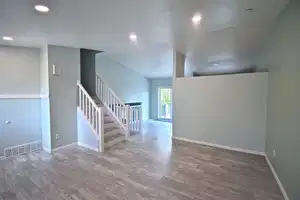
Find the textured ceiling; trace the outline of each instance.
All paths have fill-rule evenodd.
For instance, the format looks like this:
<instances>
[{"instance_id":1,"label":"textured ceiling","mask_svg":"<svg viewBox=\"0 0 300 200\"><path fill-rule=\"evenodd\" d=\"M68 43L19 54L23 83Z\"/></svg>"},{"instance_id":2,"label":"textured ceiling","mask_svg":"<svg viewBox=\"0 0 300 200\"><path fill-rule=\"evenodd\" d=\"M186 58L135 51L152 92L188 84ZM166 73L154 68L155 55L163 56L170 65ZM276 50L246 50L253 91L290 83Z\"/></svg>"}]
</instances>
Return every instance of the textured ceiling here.
<instances>
[{"instance_id":1,"label":"textured ceiling","mask_svg":"<svg viewBox=\"0 0 300 200\"><path fill-rule=\"evenodd\" d=\"M217 70L230 70L247 66L261 47L262 43L267 36L278 16L289 0L149 0L43 0L0 0L0 36L8 35L14 37L15 41L10 43L0 42L6 44L28 46L39 46L47 44L103 50L106 55L127 67L131 68L147 77L170 77L172 73L172 53L173 49L186 53L189 65L194 71ZM38 14L32 7L39 1L44 1L52 10L47 14ZM203 17L200 25L196 27L190 22L194 12L200 12ZM137 44L132 43L128 38L129 32L136 32L138 37ZM253 12L244 12L248 8L253 8Z\"/></svg>"}]
</instances>

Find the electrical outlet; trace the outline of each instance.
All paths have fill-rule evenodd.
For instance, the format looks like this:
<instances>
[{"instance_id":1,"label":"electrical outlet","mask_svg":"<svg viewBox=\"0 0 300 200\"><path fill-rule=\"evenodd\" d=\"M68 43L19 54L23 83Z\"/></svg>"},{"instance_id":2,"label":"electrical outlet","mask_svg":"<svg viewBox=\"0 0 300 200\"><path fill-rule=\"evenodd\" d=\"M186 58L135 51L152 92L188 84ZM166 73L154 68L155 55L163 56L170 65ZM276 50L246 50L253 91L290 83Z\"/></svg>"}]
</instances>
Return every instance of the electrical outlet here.
<instances>
[{"instance_id":1,"label":"electrical outlet","mask_svg":"<svg viewBox=\"0 0 300 200\"><path fill-rule=\"evenodd\" d=\"M59 140L60 138L60 134L56 134L56 140Z\"/></svg>"},{"instance_id":2,"label":"electrical outlet","mask_svg":"<svg viewBox=\"0 0 300 200\"><path fill-rule=\"evenodd\" d=\"M276 157L276 150L274 148L273 153L273 157Z\"/></svg>"}]
</instances>

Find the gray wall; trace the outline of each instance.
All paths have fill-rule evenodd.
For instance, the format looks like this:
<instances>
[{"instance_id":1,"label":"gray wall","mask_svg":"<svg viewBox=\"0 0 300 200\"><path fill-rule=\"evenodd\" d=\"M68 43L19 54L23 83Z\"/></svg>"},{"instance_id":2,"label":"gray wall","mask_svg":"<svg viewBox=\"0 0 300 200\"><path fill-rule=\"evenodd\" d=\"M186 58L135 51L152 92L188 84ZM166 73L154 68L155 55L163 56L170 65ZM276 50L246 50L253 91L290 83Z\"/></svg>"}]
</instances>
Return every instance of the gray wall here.
<instances>
[{"instance_id":1,"label":"gray wall","mask_svg":"<svg viewBox=\"0 0 300 200\"><path fill-rule=\"evenodd\" d=\"M127 103L134 102L142 102L143 106L143 119L149 119L149 84L148 80L140 74L120 64L101 54L96 55L96 70L99 74L120 98L123 102Z\"/></svg>"},{"instance_id":2,"label":"gray wall","mask_svg":"<svg viewBox=\"0 0 300 200\"><path fill-rule=\"evenodd\" d=\"M8 94L12 95L13 93L18 95L23 94L31 94L35 95L40 93L40 50L36 48L11 47L6 46L0 46L0 71L1 69L0 78L0 95Z\"/></svg>"},{"instance_id":3,"label":"gray wall","mask_svg":"<svg viewBox=\"0 0 300 200\"><path fill-rule=\"evenodd\" d=\"M80 66L81 74L81 83L87 91L91 96L96 96L96 84L95 71L96 73L95 64L95 57L98 52L98 51L91 50L85 49L80 49L80 60L81 68Z\"/></svg>"},{"instance_id":4,"label":"gray wall","mask_svg":"<svg viewBox=\"0 0 300 200\"><path fill-rule=\"evenodd\" d=\"M76 142L77 142L77 82L80 78L80 49L62 47L56 46L48 46L49 77L50 93L50 107L51 129L51 139L53 149ZM52 75L52 66L56 64L57 70L61 71L60 76L56 76ZM60 134L60 139L58 140L55 139L56 134Z\"/></svg>"},{"instance_id":5,"label":"gray wall","mask_svg":"<svg viewBox=\"0 0 300 200\"><path fill-rule=\"evenodd\" d=\"M158 88L161 87L172 87L172 78L165 78L163 79L149 79L150 87L150 118L153 119L157 119L158 117Z\"/></svg>"},{"instance_id":6,"label":"gray wall","mask_svg":"<svg viewBox=\"0 0 300 200\"><path fill-rule=\"evenodd\" d=\"M39 49L31 48L12 47L0 46L0 97L4 95L13 95L18 99L6 99L0 98L0 157L3 156L3 150L4 148L18 145L39 140L41 140L41 126L40 119L41 103L39 98L35 99L31 99L17 98L21 95L32 95L39 96L40 92L40 66L40 53ZM11 125L6 125L4 121L11 121Z\"/></svg>"},{"instance_id":7,"label":"gray wall","mask_svg":"<svg viewBox=\"0 0 300 200\"><path fill-rule=\"evenodd\" d=\"M268 157L275 169L290 199L291 200L300 200L300 192L299 188L300 182L300 147L299 143L300 139L300 55L300 1L293 1L281 15L278 22L274 28L270 37L263 51L257 59L257 64L259 68L269 68L269 86L268 109L266 153ZM275 157L273 157L273 150L277 151Z\"/></svg>"},{"instance_id":8,"label":"gray wall","mask_svg":"<svg viewBox=\"0 0 300 200\"><path fill-rule=\"evenodd\" d=\"M173 136L204 142L236 148L264 153L265 149L265 145L267 110L268 73L256 73L254 74L224 75L220 76L192 77L176 78L173 83L173 106L175 121L173 119Z\"/></svg>"},{"instance_id":9,"label":"gray wall","mask_svg":"<svg viewBox=\"0 0 300 200\"><path fill-rule=\"evenodd\" d=\"M41 100L41 114L40 112L41 118L42 136L42 140L43 148L46 150L50 151L51 149L51 140L50 111L49 87L49 75L48 54L48 47L47 45L42 48L41 49L41 55L40 76L40 90L41 94L43 97Z\"/></svg>"}]
</instances>

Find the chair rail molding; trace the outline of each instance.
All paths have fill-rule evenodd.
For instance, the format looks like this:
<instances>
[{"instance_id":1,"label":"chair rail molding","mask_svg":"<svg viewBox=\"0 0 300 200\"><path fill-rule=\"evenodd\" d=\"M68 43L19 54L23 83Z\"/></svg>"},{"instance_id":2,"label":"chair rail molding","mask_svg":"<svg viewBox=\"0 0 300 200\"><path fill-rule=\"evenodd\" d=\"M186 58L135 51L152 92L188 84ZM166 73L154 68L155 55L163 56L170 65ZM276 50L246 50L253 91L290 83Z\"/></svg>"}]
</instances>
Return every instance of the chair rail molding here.
<instances>
[{"instance_id":1,"label":"chair rail molding","mask_svg":"<svg viewBox=\"0 0 300 200\"><path fill-rule=\"evenodd\" d=\"M0 99L35 99L48 98L49 96L50 95L34 94L0 94Z\"/></svg>"}]
</instances>

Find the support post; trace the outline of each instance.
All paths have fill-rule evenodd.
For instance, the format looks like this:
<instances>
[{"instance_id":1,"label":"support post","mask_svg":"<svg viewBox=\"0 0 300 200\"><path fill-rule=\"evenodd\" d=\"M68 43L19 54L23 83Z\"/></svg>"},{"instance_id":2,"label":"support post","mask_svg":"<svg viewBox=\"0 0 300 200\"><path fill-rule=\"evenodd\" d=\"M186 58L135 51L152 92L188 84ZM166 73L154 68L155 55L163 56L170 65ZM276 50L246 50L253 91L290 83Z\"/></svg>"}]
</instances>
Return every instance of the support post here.
<instances>
[{"instance_id":1,"label":"support post","mask_svg":"<svg viewBox=\"0 0 300 200\"><path fill-rule=\"evenodd\" d=\"M99 150L100 152L104 152L104 111L103 107L99 107L98 110L99 116L98 121L99 119L98 123L99 127L99 131L98 135L99 134L98 138L99 146Z\"/></svg>"},{"instance_id":2,"label":"support post","mask_svg":"<svg viewBox=\"0 0 300 200\"><path fill-rule=\"evenodd\" d=\"M140 134L142 131L142 125L143 121L142 116L142 106L139 107L139 111L138 114L139 112L138 121L139 125L138 123L139 129Z\"/></svg>"},{"instance_id":3,"label":"support post","mask_svg":"<svg viewBox=\"0 0 300 200\"><path fill-rule=\"evenodd\" d=\"M126 120L126 126L127 130L125 134L126 138L127 141L130 135L130 127L131 119L130 106L128 105L126 105L126 117L125 122Z\"/></svg>"}]
</instances>

